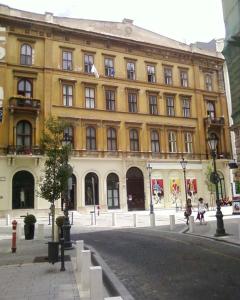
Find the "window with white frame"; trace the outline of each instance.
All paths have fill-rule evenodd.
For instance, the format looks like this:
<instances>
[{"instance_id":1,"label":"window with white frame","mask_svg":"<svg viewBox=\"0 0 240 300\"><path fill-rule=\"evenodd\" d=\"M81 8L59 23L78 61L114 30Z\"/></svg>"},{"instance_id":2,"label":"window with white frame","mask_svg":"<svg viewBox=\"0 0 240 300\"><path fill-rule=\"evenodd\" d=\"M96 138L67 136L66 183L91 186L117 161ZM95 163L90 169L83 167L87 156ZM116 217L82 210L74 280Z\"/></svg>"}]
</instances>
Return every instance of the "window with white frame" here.
<instances>
[{"instance_id":1,"label":"window with white frame","mask_svg":"<svg viewBox=\"0 0 240 300\"><path fill-rule=\"evenodd\" d=\"M69 107L71 107L73 104L73 86L69 84L63 84L63 105Z\"/></svg>"},{"instance_id":2,"label":"window with white frame","mask_svg":"<svg viewBox=\"0 0 240 300\"><path fill-rule=\"evenodd\" d=\"M157 82L156 81L155 66L151 65L147 65L147 72L148 82L153 83Z\"/></svg>"},{"instance_id":3,"label":"window with white frame","mask_svg":"<svg viewBox=\"0 0 240 300\"><path fill-rule=\"evenodd\" d=\"M212 91L213 89L212 74L206 73L205 76L205 87L207 91Z\"/></svg>"},{"instance_id":4,"label":"window with white frame","mask_svg":"<svg viewBox=\"0 0 240 300\"><path fill-rule=\"evenodd\" d=\"M127 79L134 80L136 79L135 67L135 63L133 62L127 62Z\"/></svg>"},{"instance_id":5,"label":"window with white frame","mask_svg":"<svg viewBox=\"0 0 240 300\"><path fill-rule=\"evenodd\" d=\"M177 151L177 141L176 132L172 131L169 131L168 134L168 138L169 152L172 153L176 153Z\"/></svg>"},{"instance_id":6,"label":"window with white frame","mask_svg":"<svg viewBox=\"0 0 240 300\"><path fill-rule=\"evenodd\" d=\"M114 62L112 58L105 58L104 60L105 72L105 76L112 77L114 77L115 73L114 66Z\"/></svg>"},{"instance_id":7,"label":"window with white frame","mask_svg":"<svg viewBox=\"0 0 240 300\"><path fill-rule=\"evenodd\" d=\"M86 108L93 109L95 108L95 90L94 88L86 87L85 90L85 102Z\"/></svg>"},{"instance_id":8,"label":"window with white frame","mask_svg":"<svg viewBox=\"0 0 240 300\"><path fill-rule=\"evenodd\" d=\"M183 117L189 118L190 116L190 98L188 97L182 97L182 109Z\"/></svg>"},{"instance_id":9,"label":"window with white frame","mask_svg":"<svg viewBox=\"0 0 240 300\"><path fill-rule=\"evenodd\" d=\"M183 87L188 87L188 71L186 70L180 70L180 85Z\"/></svg>"},{"instance_id":10,"label":"window with white frame","mask_svg":"<svg viewBox=\"0 0 240 300\"><path fill-rule=\"evenodd\" d=\"M93 64L94 64L94 60L93 55L89 54L84 54L84 72L89 73L93 73L91 72L92 68Z\"/></svg>"},{"instance_id":11,"label":"window with white frame","mask_svg":"<svg viewBox=\"0 0 240 300\"><path fill-rule=\"evenodd\" d=\"M152 130L151 133L151 151L155 153L159 153L160 151L159 136L158 131L156 130Z\"/></svg>"},{"instance_id":12,"label":"window with white frame","mask_svg":"<svg viewBox=\"0 0 240 300\"><path fill-rule=\"evenodd\" d=\"M174 100L174 96L172 95L168 95L167 94L166 99L167 115L170 116L174 116L175 114Z\"/></svg>"},{"instance_id":13,"label":"window with white frame","mask_svg":"<svg viewBox=\"0 0 240 300\"><path fill-rule=\"evenodd\" d=\"M186 132L185 131L184 136L185 152L188 153L192 153L193 151L193 140L192 133L190 132Z\"/></svg>"},{"instance_id":14,"label":"window with white frame","mask_svg":"<svg viewBox=\"0 0 240 300\"><path fill-rule=\"evenodd\" d=\"M170 85L174 84L173 83L172 76L172 68L170 67L164 67L164 80L165 84Z\"/></svg>"},{"instance_id":15,"label":"window with white frame","mask_svg":"<svg viewBox=\"0 0 240 300\"><path fill-rule=\"evenodd\" d=\"M133 151L139 151L139 140L138 131L136 129L132 129L129 131L130 145L130 150Z\"/></svg>"},{"instance_id":16,"label":"window with white frame","mask_svg":"<svg viewBox=\"0 0 240 300\"><path fill-rule=\"evenodd\" d=\"M65 49L62 53L62 66L63 70L71 70L73 69L72 60L72 51L65 51Z\"/></svg>"}]
</instances>

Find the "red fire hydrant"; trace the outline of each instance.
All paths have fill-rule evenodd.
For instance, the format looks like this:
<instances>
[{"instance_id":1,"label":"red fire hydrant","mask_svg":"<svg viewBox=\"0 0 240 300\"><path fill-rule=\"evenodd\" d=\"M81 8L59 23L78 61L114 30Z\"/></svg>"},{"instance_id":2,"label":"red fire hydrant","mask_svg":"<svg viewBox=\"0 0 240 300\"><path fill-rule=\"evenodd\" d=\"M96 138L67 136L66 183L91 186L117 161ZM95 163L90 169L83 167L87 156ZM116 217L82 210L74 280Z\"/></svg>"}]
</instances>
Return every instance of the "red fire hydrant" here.
<instances>
[{"instance_id":1,"label":"red fire hydrant","mask_svg":"<svg viewBox=\"0 0 240 300\"><path fill-rule=\"evenodd\" d=\"M12 248L12 253L15 253L16 251L16 236L17 222L18 221L14 220L12 222L12 246L11 250Z\"/></svg>"},{"instance_id":2,"label":"red fire hydrant","mask_svg":"<svg viewBox=\"0 0 240 300\"><path fill-rule=\"evenodd\" d=\"M99 217L100 214L100 206L98 204L97 209L97 213Z\"/></svg>"}]
</instances>

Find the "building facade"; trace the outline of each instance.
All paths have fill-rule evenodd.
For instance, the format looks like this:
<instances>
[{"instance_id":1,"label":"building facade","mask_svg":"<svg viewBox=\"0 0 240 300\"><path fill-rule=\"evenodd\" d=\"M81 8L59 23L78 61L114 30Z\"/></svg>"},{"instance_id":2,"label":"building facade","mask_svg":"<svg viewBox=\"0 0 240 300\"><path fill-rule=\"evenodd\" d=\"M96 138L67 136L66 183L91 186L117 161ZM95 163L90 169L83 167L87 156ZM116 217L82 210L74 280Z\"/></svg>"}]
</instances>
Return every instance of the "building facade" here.
<instances>
[{"instance_id":1,"label":"building facade","mask_svg":"<svg viewBox=\"0 0 240 300\"><path fill-rule=\"evenodd\" d=\"M39 184L43 178L44 158L40 145L41 134L44 129L44 121L51 115L67 121L71 124L65 131L64 141L72 144L72 154L70 162L73 167L71 195L71 208L80 211L90 211L94 203L100 205L102 212L115 209L124 211L149 209L150 199L150 189L155 208L181 207L185 205L185 184L180 160L184 157L188 162L186 172L186 188L194 203L198 197L202 196L209 202L213 201L208 190L207 174L211 163L208 146L206 141L209 134L214 134L219 139L217 166L220 177L221 198L231 196L229 177L228 160L231 156L228 114L224 88L223 67L224 61L222 55L212 51L202 50L193 45L189 46L135 26L131 20L125 18L122 23L106 22L56 17L49 13L42 15L16 10L0 4L0 103L2 114L0 125L0 214L10 210L14 215L26 210L44 210L49 208L49 203L38 196ZM148 164L152 168L149 175ZM61 207L60 199L57 205Z\"/></svg>"}]
</instances>

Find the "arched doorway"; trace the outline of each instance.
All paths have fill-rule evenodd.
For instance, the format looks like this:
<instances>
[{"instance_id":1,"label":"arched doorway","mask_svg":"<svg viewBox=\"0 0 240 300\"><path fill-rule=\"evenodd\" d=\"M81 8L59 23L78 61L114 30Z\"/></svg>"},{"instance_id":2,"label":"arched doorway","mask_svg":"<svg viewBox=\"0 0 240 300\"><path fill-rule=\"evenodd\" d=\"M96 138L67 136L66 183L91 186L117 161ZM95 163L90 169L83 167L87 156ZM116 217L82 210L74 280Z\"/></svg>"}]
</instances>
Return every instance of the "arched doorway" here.
<instances>
[{"instance_id":1,"label":"arched doorway","mask_svg":"<svg viewBox=\"0 0 240 300\"><path fill-rule=\"evenodd\" d=\"M70 194L69 209L72 210L76 210L77 204L76 189L76 177L73 173L71 177L72 181L71 187Z\"/></svg>"},{"instance_id":2,"label":"arched doorway","mask_svg":"<svg viewBox=\"0 0 240 300\"><path fill-rule=\"evenodd\" d=\"M85 178L85 205L98 205L99 203L99 186L98 177L95 173L91 172L87 174ZM94 196L95 194L95 198Z\"/></svg>"},{"instance_id":3,"label":"arched doorway","mask_svg":"<svg viewBox=\"0 0 240 300\"><path fill-rule=\"evenodd\" d=\"M120 207L119 198L119 177L114 173L110 173L107 177L107 197L108 209L116 209Z\"/></svg>"},{"instance_id":4,"label":"arched doorway","mask_svg":"<svg viewBox=\"0 0 240 300\"><path fill-rule=\"evenodd\" d=\"M18 209L22 208L25 209L34 208L34 178L32 174L30 172L26 171L20 171L14 174L12 181L12 208L14 209Z\"/></svg>"},{"instance_id":5,"label":"arched doorway","mask_svg":"<svg viewBox=\"0 0 240 300\"><path fill-rule=\"evenodd\" d=\"M145 208L145 203L144 198L145 200L144 191L144 181L142 172L139 168L133 167L127 171L126 178L127 192L127 196L128 210L144 210Z\"/></svg>"}]
</instances>

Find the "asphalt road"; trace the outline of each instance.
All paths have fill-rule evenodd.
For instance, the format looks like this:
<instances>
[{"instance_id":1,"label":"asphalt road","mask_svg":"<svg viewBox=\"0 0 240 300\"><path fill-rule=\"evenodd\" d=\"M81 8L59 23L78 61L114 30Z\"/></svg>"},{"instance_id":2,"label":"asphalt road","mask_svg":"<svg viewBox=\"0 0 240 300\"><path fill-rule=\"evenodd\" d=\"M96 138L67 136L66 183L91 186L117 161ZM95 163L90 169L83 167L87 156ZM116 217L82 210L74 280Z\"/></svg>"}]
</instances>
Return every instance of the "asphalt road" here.
<instances>
[{"instance_id":1,"label":"asphalt road","mask_svg":"<svg viewBox=\"0 0 240 300\"><path fill-rule=\"evenodd\" d=\"M184 234L161 232L156 229L138 229L126 229L97 232L90 232L72 236L75 239L83 239L85 243L94 247L112 270L122 282L136 300L191 300L189 299L200 300L240 300L240 247L228 245L221 242L206 239L198 238Z\"/></svg>"}]
</instances>

